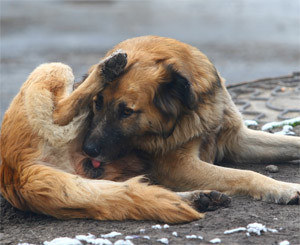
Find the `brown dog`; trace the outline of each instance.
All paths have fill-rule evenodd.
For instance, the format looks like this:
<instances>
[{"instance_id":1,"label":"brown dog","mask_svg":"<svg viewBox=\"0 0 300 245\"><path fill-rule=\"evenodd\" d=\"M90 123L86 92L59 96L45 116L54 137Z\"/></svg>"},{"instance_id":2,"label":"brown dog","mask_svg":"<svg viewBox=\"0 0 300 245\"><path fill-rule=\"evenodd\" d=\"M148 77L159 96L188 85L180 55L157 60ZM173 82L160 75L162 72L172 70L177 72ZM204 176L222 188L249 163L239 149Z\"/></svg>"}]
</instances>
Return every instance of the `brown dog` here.
<instances>
[{"instance_id":1,"label":"brown dog","mask_svg":"<svg viewBox=\"0 0 300 245\"><path fill-rule=\"evenodd\" d=\"M128 55L128 63L124 74L106 87L95 99L93 110L94 114L91 126L84 141L83 151L97 162L109 162L124 156L133 151L143 152L154 163L150 174L155 181L175 191L183 191L201 189L217 190L229 194L246 194L258 199L283 204L299 204L300 185L278 181L251 171L232 169L216 166L212 164L225 158L232 161L241 162L275 162L299 159L300 153L300 137L281 136L252 130L245 127L240 114L231 99L215 68L206 57L196 48L172 39L149 36L126 40L116 46L112 52L116 49L123 49Z\"/></svg>"},{"instance_id":2,"label":"brown dog","mask_svg":"<svg viewBox=\"0 0 300 245\"><path fill-rule=\"evenodd\" d=\"M177 194L157 186L150 186L141 182L141 178L134 178L125 182L114 182L103 180L88 180L75 174L87 175L85 171L89 164L97 170L97 162L87 159L81 152L83 137L88 126L90 110L89 106L92 102L92 98L113 80L122 73L127 62L125 53L116 52L103 61L93 67L85 81L72 93L74 79L71 69L66 65L59 63L44 64L35 69L24 84L5 114L1 130L1 160L0 173L1 193L12 205L22 210L29 210L54 216L60 218L92 218L101 220L150 219L173 223L191 221L204 216L189 205L201 209L210 209L220 205L227 205L229 200L226 196L216 192L190 192ZM131 170L126 177L140 173L146 161L141 162L135 155L130 155L123 159L114 162L112 166L119 166L124 162ZM98 99L96 106L100 103Z\"/></svg>"}]
</instances>

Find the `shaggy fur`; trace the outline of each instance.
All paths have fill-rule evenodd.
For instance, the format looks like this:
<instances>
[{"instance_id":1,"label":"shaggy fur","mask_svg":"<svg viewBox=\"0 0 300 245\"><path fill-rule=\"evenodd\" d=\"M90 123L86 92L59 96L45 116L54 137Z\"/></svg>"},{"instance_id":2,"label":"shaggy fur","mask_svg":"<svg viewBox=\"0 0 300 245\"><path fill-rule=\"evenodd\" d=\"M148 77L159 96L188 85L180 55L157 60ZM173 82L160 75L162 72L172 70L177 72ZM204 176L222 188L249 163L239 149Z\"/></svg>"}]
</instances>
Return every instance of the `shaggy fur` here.
<instances>
[{"instance_id":1,"label":"shaggy fur","mask_svg":"<svg viewBox=\"0 0 300 245\"><path fill-rule=\"evenodd\" d=\"M11 104L4 117L1 130L1 161L0 172L1 194L16 208L54 216L58 218L91 218L100 220L149 219L173 223L192 221L204 216L189 205L197 206L202 210L201 200L205 200L204 207L210 208L210 200L221 200L219 204L228 204L229 200L226 196L221 194L194 192L177 194L157 186L151 186L141 182L141 178L137 177L124 182L115 182L104 180L92 180L81 177L77 174L86 175L82 168L87 159L81 152L82 138L86 131L92 98L113 80L122 73L127 62L125 53L116 52L103 61L93 67L85 80L76 90L72 92L74 78L70 67L60 63L53 63L41 65L33 71ZM124 162L131 162L137 164L138 158L134 156L130 156L115 162L115 167ZM140 171L137 167L133 175Z\"/></svg>"},{"instance_id":2,"label":"shaggy fur","mask_svg":"<svg viewBox=\"0 0 300 245\"><path fill-rule=\"evenodd\" d=\"M157 183L177 191L183 191L201 189L217 190L230 195L242 194L251 196L256 199L283 204L299 204L300 184L281 182L251 171L226 168L212 164L225 159L237 162L278 162L299 159L300 153L300 138L287 136L275 135L263 132L251 130L243 125L242 117L233 103L227 91L223 82L215 68L205 55L195 48L175 40L161 37L146 36L127 40L117 45L112 51L122 48L128 55L128 63L124 74L106 87L95 99L94 112L92 123L84 141L83 149L87 155L99 162L111 161L137 150L144 153L153 163L150 175Z\"/></svg>"}]
</instances>

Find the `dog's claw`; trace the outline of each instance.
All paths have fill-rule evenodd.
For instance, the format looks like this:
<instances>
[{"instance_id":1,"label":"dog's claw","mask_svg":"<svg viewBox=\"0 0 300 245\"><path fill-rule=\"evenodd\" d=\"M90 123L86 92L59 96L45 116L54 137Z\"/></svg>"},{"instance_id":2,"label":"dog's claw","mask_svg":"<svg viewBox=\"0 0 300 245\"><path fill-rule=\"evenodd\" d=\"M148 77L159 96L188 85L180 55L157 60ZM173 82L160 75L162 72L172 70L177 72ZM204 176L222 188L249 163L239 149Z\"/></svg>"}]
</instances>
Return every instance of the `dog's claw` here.
<instances>
[{"instance_id":1,"label":"dog's claw","mask_svg":"<svg viewBox=\"0 0 300 245\"><path fill-rule=\"evenodd\" d=\"M106 59L104 60L102 68L102 72L104 76L107 81L112 81L118 77L124 70L125 67L127 63L127 54L125 53L121 50L118 50L115 52L110 56Z\"/></svg>"},{"instance_id":2,"label":"dog's claw","mask_svg":"<svg viewBox=\"0 0 300 245\"><path fill-rule=\"evenodd\" d=\"M290 205L300 205L300 194L298 191L297 195L292 198L287 204Z\"/></svg>"},{"instance_id":3,"label":"dog's claw","mask_svg":"<svg viewBox=\"0 0 300 245\"><path fill-rule=\"evenodd\" d=\"M228 196L222 193L216 191L212 191L208 193L200 193L200 195L194 201L194 205L197 210L201 212L212 211L213 211L221 207L228 207L231 202L231 198Z\"/></svg>"}]
</instances>

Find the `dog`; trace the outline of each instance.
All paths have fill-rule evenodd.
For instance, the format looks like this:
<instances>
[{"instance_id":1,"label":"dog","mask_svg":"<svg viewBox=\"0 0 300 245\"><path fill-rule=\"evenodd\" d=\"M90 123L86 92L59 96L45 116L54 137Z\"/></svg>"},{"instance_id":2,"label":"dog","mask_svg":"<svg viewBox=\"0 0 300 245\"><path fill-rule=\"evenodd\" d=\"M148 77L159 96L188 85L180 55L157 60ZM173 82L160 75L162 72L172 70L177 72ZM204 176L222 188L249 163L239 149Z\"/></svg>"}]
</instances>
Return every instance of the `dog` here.
<instances>
[{"instance_id":1,"label":"dog","mask_svg":"<svg viewBox=\"0 0 300 245\"><path fill-rule=\"evenodd\" d=\"M187 222L204 217L199 211L208 210L228 205L230 200L226 195L213 191L196 191L176 193L155 185L150 185L144 182L142 177L136 177L124 182L116 182L105 180L88 179L87 177L96 178L100 174L103 179L99 166L99 162L92 158L87 158L82 151L82 143L88 129L91 116L90 107L94 102L94 106L98 107L100 102L98 94L114 80L123 73L127 62L127 55L120 51L116 51L91 68L89 74L81 84L74 90L74 77L70 67L61 63L50 63L39 66L29 76L5 113L1 129L0 147L1 151L0 182L1 193L13 206L21 210L45 214L61 219L76 218L90 218L100 220L122 220L126 219L145 220L155 220L171 223ZM128 154L123 158L118 158L112 164L112 170L122 165L127 166L130 170L125 175L126 179L143 171L148 164L147 159L137 152ZM124 173L114 172L110 175L106 175L106 179L114 179L119 181L124 179ZM111 140L116 140L114 134Z\"/></svg>"},{"instance_id":2,"label":"dog","mask_svg":"<svg viewBox=\"0 0 300 245\"><path fill-rule=\"evenodd\" d=\"M128 54L128 63L123 74L117 78L98 94L94 102L92 120L84 139L83 150L94 162L100 164L110 162L137 151L143 153L152 162L149 174L153 181L174 191L215 190L230 195L247 195L264 201L282 204L300 204L300 184L282 182L251 171L232 169L212 164L225 159L233 162L250 163L277 162L294 160L300 158L300 138L280 135L274 135L264 132L251 130L244 126L242 118L226 89L223 81L216 69L206 56L194 47L173 39L153 36L145 36L127 40L119 44L107 54L109 55L117 49L121 49Z\"/></svg>"}]
</instances>

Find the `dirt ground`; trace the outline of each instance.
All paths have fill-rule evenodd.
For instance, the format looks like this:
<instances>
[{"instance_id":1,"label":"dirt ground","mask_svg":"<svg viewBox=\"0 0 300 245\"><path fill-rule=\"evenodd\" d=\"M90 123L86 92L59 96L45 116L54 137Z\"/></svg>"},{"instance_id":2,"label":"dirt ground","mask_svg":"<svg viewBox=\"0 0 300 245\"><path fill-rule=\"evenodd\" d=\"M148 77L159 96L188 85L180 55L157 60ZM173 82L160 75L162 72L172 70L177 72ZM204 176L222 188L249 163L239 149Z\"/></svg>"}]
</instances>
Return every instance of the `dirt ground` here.
<instances>
[{"instance_id":1,"label":"dirt ground","mask_svg":"<svg viewBox=\"0 0 300 245\"><path fill-rule=\"evenodd\" d=\"M49 241L59 237L68 237L73 238L77 235L87 235L89 232L97 237L114 231L122 233L122 235L109 239L112 243L118 240L123 239L128 235L136 235L140 237L130 240L135 244L163 244L157 239L168 238L169 244L211 244L210 240L216 238L221 239L221 244L278 244L282 241L287 240L292 244L300 244L299 220L300 208L292 205L286 206L266 203L261 201L255 201L248 197L233 197L230 207L206 213L205 218L191 223L176 225L172 225L168 228L157 229L153 229L152 226L157 224L156 222L146 221L123 221L125 222L111 221L103 222L91 220L72 220L64 221L41 215L21 212L12 207L9 203L0 196L1 200L1 217L0 240L0 244L16 244L20 243L41 244L45 241ZM259 164L224 164L225 166L243 169L249 169L272 177L279 180L294 182L300 182L300 172L299 174L300 161L278 164L279 172L270 174L264 168L271 163ZM245 231L226 235L223 231L239 227L245 227L249 224L254 222L263 224L268 228L276 229L279 233L266 232L259 236L252 234L248 237ZM196 239L188 239L185 235L193 235L202 236L204 240ZM298 136L300 136L300 125L294 128ZM175 231L179 234L177 237L171 234ZM141 237L143 236L149 236L150 240ZM144 233L139 230L145 229Z\"/></svg>"}]
</instances>

